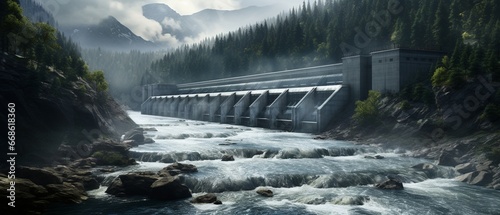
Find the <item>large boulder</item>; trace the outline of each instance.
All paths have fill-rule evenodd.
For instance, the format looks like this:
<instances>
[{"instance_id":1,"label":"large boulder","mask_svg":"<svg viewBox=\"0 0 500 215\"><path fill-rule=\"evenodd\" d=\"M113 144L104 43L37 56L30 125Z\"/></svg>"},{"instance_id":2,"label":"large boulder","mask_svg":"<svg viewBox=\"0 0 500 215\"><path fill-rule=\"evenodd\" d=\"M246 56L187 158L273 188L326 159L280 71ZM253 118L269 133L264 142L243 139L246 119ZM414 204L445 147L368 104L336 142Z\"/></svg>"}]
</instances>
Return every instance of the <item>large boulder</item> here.
<instances>
[{"instance_id":1,"label":"large boulder","mask_svg":"<svg viewBox=\"0 0 500 215\"><path fill-rule=\"evenodd\" d=\"M121 181L125 193L129 195L146 195L149 193L151 185L157 180L160 179L158 178L160 177L153 173L149 172L143 172L139 173L131 173L123 175L120 175L119 178Z\"/></svg>"},{"instance_id":2,"label":"large boulder","mask_svg":"<svg viewBox=\"0 0 500 215\"><path fill-rule=\"evenodd\" d=\"M455 180L466 183L470 183L471 182L473 178L477 176L477 172L471 172L455 177Z\"/></svg>"},{"instance_id":3,"label":"large boulder","mask_svg":"<svg viewBox=\"0 0 500 215\"><path fill-rule=\"evenodd\" d=\"M106 193L121 197L133 195L141 195L156 199L165 200L176 200L191 197L191 192L186 186L182 184L178 178L169 175L162 177L152 172L137 172L133 173L118 176L110 185L106 191Z\"/></svg>"},{"instance_id":4,"label":"large boulder","mask_svg":"<svg viewBox=\"0 0 500 215\"><path fill-rule=\"evenodd\" d=\"M470 184L474 185L485 186L489 184L492 180L492 174L489 172L483 171L479 171L475 177L470 181Z\"/></svg>"},{"instance_id":5,"label":"large boulder","mask_svg":"<svg viewBox=\"0 0 500 215\"><path fill-rule=\"evenodd\" d=\"M92 144L92 149L91 154L101 151L106 151L113 152L125 155L127 154L129 149L131 147L125 144L119 143L112 141L101 141Z\"/></svg>"},{"instance_id":6,"label":"large boulder","mask_svg":"<svg viewBox=\"0 0 500 215\"><path fill-rule=\"evenodd\" d=\"M157 180L150 186L150 190L149 195L152 198L162 200L175 200L187 198L192 197L191 193L188 187L182 184L178 178L173 176L167 176L161 178Z\"/></svg>"},{"instance_id":7,"label":"large boulder","mask_svg":"<svg viewBox=\"0 0 500 215\"><path fill-rule=\"evenodd\" d=\"M474 185L485 186L492 182L492 173L484 171L477 171L473 172L470 172L459 176L454 179L461 182L463 182Z\"/></svg>"},{"instance_id":8,"label":"large boulder","mask_svg":"<svg viewBox=\"0 0 500 215\"><path fill-rule=\"evenodd\" d=\"M437 177L439 169L438 168L436 165L429 163L422 163L411 167L416 170L418 170L424 172L427 176L429 178L433 178Z\"/></svg>"},{"instance_id":9,"label":"large boulder","mask_svg":"<svg viewBox=\"0 0 500 215\"><path fill-rule=\"evenodd\" d=\"M124 134L123 139L124 141L128 140L132 140L136 143L144 143L145 138L144 135L144 129L142 128L135 128L129 131Z\"/></svg>"},{"instance_id":10,"label":"large boulder","mask_svg":"<svg viewBox=\"0 0 500 215\"><path fill-rule=\"evenodd\" d=\"M189 202L197 204L204 203L214 203L218 200L215 194L210 193L208 194L207 194L196 197Z\"/></svg>"},{"instance_id":11,"label":"large boulder","mask_svg":"<svg viewBox=\"0 0 500 215\"><path fill-rule=\"evenodd\" d=\"M375 185L376 188L387 190L403 190L404 188L402 182L399 181L394 179L390 179Z\"/></svg>"},{"instance_id":12,"label":"large boulder","mask_svg":"<svg viewBox=\"0 0 500 215\"><path fill-rule=\"evenodd\" d=\"M362 205L366 202L370 200L370 197L368 196L340 196L342 197L338 197L333 200L332 203L338 205Z\"/></svg>"},{"instance_id":13,"label":"large boulder","mask_svg":"<svg viewBox=\"0 0 500 215\"><path fill-rule=\"evenodd\" d=\"M118 177L114 179L108 187L105 192L112 195L119 197L123 197L127 195L123 186L122 182L119 177Z\"/></svg>"},{"instance_id":14,"label":"large boulder","mask_svg":"<svg viewBox=\"0 0 500 215\"><path fill-rule=\"evenodd\" d=\"M369 159L384 159L384 156L380 155L372 155L374 156L370 155L365 155L364 158Z\"/></svg>"},{"instance_id":15,"label":"large boulder","mask_svg":"<svg viewBox=\"0 0 500 215\"><path fill-rule=\"evenodd\" d=\"M462 174L468 173L474 171L474 166L470 163L464 163L462 164L456 165L454 169L458 172Z\"/></svg>"},{"instance_id":16,"label":"large boulder","mask_svg":"<svg viewBox=\"0 0 500 215\"><path fill-rule=\"evenodd\" d=\"M61 184L63 183L63 179L55 172L50 170L37 168L33 167L19 167L16 171L16 177L28 179L35 183L36 184L40 185L57 184Z\"/></svg>"},{"instance_id":17,"label":"large boulder","mask_svg":"<svg viewBox=\"0 0 500 215\"><path fill-rule=\"evenodd\" d=\"M269 189L264 188L260 188L256 190L256 194L257 193L262 196L267 197L272 197L274 196L273 192Z\"/></svg>"},{"instance_id":18,"label":"large boulder","mask_svg":"<svg viewBox=\"0 0 500 215\"><path fill-rule=\"evenodd\" d=\"M159 175L161 176L165 176L169 175L174 176L183 173L193 173L198 171L196 166L195 166L191 164L184 164L176 162L175 163L168 166L158 172Z\"/></svg>"},{"instance_id":19,"label":"large boulder","mask_svg":"<svg viewBox=\"0 0 500 215\"><path fill-rule=\"evenodd\" d=\"M48 191L42 186L34 183L30 180L26 179L16 178L15 183L15 204L16 208L8 207L6 202L3 207L0 207L2 214L39 214L48 206L50 202L46 200L43 200L43 197L48 195ZM7 189L11 189L10 184L11 180L4 175L0 175L0 194L10 202L9 197L11 192Z\"/></svg>"},{"instance_id":20,"label":"large boulder","mask_svg":"<svg viewBox=\"0 0 500 215\"><path fill-rule=\"evenodd\" d=\"M49 193L52 193L48 196L44 198L48 200L48 201L53 202L74 203L80 203L88 199L87 194L82 190L72 184L64 182L63 184L50 184L46 186L45 186Z\"/></svg>"},{"instance_id":21,"label":"large boulder","mask_svg":"<svg viewBox=\"0 0 500 215\"><path fill-rule=\"evenodd\" d=\"M456 166L459 162L457 162L456 155L455 151L451 150L443 150L439 156L438 159L438 163L436 164L443 166L452 166L452 167Z\"/></svg>"},{"instance_id":22,"label":"large boulder","mask_svg":"<svg viewBox=\"0 0 500 215\"><path fill-rule=\"evenodd\" d=\"M221 160L224 161L234 161L235 160L233 156L231 155L223 155Z\"/></svg>"}]
</instances>

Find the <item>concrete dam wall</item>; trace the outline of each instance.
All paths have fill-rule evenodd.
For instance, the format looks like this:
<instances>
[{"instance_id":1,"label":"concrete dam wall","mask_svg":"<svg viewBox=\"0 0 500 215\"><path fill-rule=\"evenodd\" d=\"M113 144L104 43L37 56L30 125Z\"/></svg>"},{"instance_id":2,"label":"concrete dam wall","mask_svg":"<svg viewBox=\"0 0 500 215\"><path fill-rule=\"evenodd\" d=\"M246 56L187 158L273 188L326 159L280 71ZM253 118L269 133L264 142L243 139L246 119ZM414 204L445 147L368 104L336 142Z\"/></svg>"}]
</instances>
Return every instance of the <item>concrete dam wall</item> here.
<instances>
[{"instance_id":1,"label":"concrete dam wall","mask_svg":"<svg viewBox=\"0 0 500 215\"><path fill-rule=\"evenodd\" d=\"M178 85L174 86L168 85L148 85L143 89L145 101L142 106L141 113L147 114L205 121L267 128L301 132L319 132L324 130L328 124L349 100L349 88L342 85L341 63L323 66L238 77ZM149 94L155 92L159 95Z\"/></svg>"}]
</instances>

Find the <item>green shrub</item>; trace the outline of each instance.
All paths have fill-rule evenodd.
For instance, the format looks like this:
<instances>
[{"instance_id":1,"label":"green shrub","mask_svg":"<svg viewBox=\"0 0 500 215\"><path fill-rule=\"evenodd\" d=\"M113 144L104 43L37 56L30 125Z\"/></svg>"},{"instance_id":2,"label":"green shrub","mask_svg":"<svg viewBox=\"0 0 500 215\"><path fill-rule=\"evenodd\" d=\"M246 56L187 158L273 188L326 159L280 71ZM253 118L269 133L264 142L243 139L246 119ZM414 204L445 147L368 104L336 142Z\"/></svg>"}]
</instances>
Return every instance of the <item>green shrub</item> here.
<instances>
[{"instance_id":1,"label":"green shrub","mask_svg":"<svg viewBox=\"0 0 500 215\"><path fill-rule=\"evenodd\" d=\"M102 71L95 71L91 73L87 73L86 78L90 83L98 92L102 92L107 90L108 88L108 84L105 79L104 74Z\"/></svg>"},{"instance_id":2,"label":"green shrub","mask_svg":"<svg viewBox=\"0 0 500 215\"><path fill-rule=\"evenodd\" d=\"M363 101L356 101L356 105L355 112L353 116L354 120L361 124L366 124L376 122L379 115L378 104L381 96L380 92L374 91L369 91L369 95L367 99Z\"/></svg>"},{"instance_id":3,"label":"green shrub","mask_svg":"<svg viewBox=\"0 0 500 215\"><path fill-rule=\"evenodd\" d=\"M92 156L92 157L97 159L97 164L100 165L109 165L124 166L128 164L128 158L120 153L107 151L96 151Z\"/></svg>"}]
</instances>

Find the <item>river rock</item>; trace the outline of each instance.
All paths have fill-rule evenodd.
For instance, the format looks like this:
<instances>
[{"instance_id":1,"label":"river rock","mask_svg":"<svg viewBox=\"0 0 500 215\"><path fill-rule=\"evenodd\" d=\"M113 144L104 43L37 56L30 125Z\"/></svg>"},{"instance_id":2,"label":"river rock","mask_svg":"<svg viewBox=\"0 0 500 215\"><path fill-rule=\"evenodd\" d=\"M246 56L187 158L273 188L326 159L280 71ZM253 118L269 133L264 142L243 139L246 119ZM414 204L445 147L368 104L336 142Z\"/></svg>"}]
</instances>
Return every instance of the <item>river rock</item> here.
<instances>
[{"instance_id":1,"label":"river rock","mask_svg":"<svg viewBox=\"0 0 500 215\"><path fill-rule=\"evenodd\" d=\"M474 168L472 164L470 163L462 163L464 164L460 164L456 166L455 167L454 169L458 172L462 174L463 174L474 171Z\"/></svg>"},{"instance_id":2,"label":"river rock","mask_svg":"<svg viewBox=\"0 0 500 215\"><path fill-rule=\"evenodd\" d=\"M493 189L498 190L500 190L500 184L497 184L493 186Z\"/></svg>"},{"instance_id":3,"label":"river rock","mask_svg":"<svg viewBox=\"0 0 500 215\"><path fill-rule=\"evenodd\" d=\"M368 155L364 156L364 158L369 159L384 159L384 157L380 155L376 155L372 156L371 155Z\"/></svg>"},{"instance_id":4,"label":"river rock","mask_svg":"<svg viewBox=\"0 0 500 215\"><path fill-rule=\"evenodd\" d=\"M198 196L191 200L190 202L195 204L204 203L215 203L217 200L217 198L215 194L209 193L204 195Z\"/></svg>"},{"instance_id":5,"label":"river rock","mask_svg":"<svg viewBox=\"0 0 500 215\"><path fill-rule=\"evenodd\" d=\"M140 195L147 196L154 199L165 200L176 200L191 197L191 192L185 185L181 184L180 180L176 177L168 175L162 177L152 172L136 172L118 176L113 182L112 182L106 191L106 193L122 197L132 195Z\"/></svg>"},{"instance_id":6,"label":"river rock","mask_svg":"<svg viewBox=\"0 0 500 215\"><path fill-rule=\"evenodd\" d=\"M155 141L151 138L145 138L144 140L144 144L156 143L155 142Z\"/></svg>"},{"instance_id":7,"label":"river rock","mask_svg":"<svg viewBox=\"0 0 500 215\"><path fill-rule=\"evenodd\" d=\"M455 181L456 180L461 182L470 183L472 179L473 178L479 173L475 172L471 172L455 177Z\"/></svg>"},{"instance_id":8,"label":"river rock","mask_svg":"<svg viewBox=\"0 0 500 215\"><path fill-rule=\"evenodd\" d=\"M123 138L124 142L126 140L133 140L137 143L144 143L145 138L144 135L144 129L142 128L135 128L125 133Z\"/></svg>"},{"instance_id":9,"label":"river rock","mask_svg":"<svg viewBox=\"0 0 500 215\"><path fill-rule=\"evenodd\" d=\"M48 191L43 186L35 184L31 180L19 178L16 177L15 183L15 192L16 202L15 204L17 211L13 211L10 213L5 203L6 208L2 207L2 214L39 214L51 203L47 200L42 199L48 195ZM7 189L11 188L10 187L10 180L4 175L0 175L0 193L4 198L9 195Z\"/></svg>"},{"instance_id":10,"label":"river rock","mask_svg":"<svg viewBox=\"0 0 500 215\"><path fill-rule=\"evenodd\" d=\"M88 158L79 159L69 164L69 168L74 169L89 169L97 166L97 159L92 157L88 157Z\"/></svg>"},{"instance_id":11,"label":"river rock","mask_svg":"<svg viewBox=\"0 0 500 215\"><path fill-rule=\"evenodd\" d=\"M105 192L106 193L119 197L123 197L127 195L124 188L122 183L119 177L118 177L114 179L108 187Z\"/></svg>"},{"instance_id":12,"label":"river rock","mask_svg":"<svg viewBox=\"0 0 500 215\"><path fill-rule=\"evenodd\" d=\"M491 166L493 162L491 161L486 161L486 162L476 165L475 169L477 170L475 171L488 171L490 170L490 166Z\"/></svg>"},{"instance_id":13,"label":"river rock","mask_svg":"<svg viewBox=\"0 0 500 215\"><path fill-rule=\"evenodd\" d=\"M343 197L338 197L333 200L332 203L338 205L362 205L366 202L370 200L370 197L368 196L341 196Z\"/></svg>"},{"instance_id":14,"label":"river rock","mask_svg":"<svg viewBox=\"0 0 500 215\"><path fill-rule=\"evenodd\" d=\"M439 156L438 159L438 163L436 164L443 166L455 166L459 163L456 161L455 154L453 151L443 150Z\"/></svg>"},{"instance_id":15,"label":"river rock","mask_svg":"<svg viewBox=\"0 0 500 215\"><path fill-rule=\"evenodd\" d=\"M125 155L127 155L130 148L130 146L122 143L118 143L113 141L101 141L92 144L92 149L90 154L92 154L99 151L106 151L113 152Z\"/></svg>"},{"instance_id":16,"label":"river rock","mask_svg":"<svg viewBox=\"0 0 500 215\"><path fill-rule=\"evenodd\" d=\"M485 186L491 182L492 178L492 174L489 172L483 171L481 171L476 174L478 175L474 177L470 182L470 184L474 185Z\"/></svg>"},{"instance_id":17,"label":"river rock","mask_svg":"<svg viewBox=\"0 0 500 215\"><path fill-rule=\"evenodd\" d=\"M74 203L80 203L88 198L85 192L84 191L69 183L65 182L61 184L50 184L45 186L48 191L48 192L52 194L44 198L48 200L48 201L53 202Z\"/></svg>"},{"instance_id":18,"label":"river rock","mask_svg":"<svg viewBox=\"0 0 500 215\"><path fill-rule=\"evenodd\" d=\"M192 197L191 193L188 187L182 184L178 178L173 176L167 176L161 178L157 180L150 186L150 190L149 195L152 198L162 200L175 200L187 198Z\"/></svg>"},{"instance_id":19,"label":"river rock","mask_svg":"<svg viewBox=\"0 0 500 215\"><path fill-rule=\"evenodd\" d=\"M168 166L158 172L159 175L162 176L170 175L173 176L183 173L193 173L198 171L196 166L195 166L191 164L184 164L176 162L175 163Z\"/></svg>"},{"instance_id":20,"label":"river rock","mask_svg":"<svg viewBox=\"0 0 500 215\"><path fill-rule=\"evenodd\" d=\"M404 188L402 182L392 179L390 179L375 185L376 188L388 190L403 190Z\"/></svg>"},{"instance_id":21,"label":"river rock","mask_svg":"<svg viewBox=\"0 0 500 215\"><path fill-rule=\"evenodd\" d=\"M231 155L223 155L221 160L224 161L234 161L235 160L233 156Z\"/></svg>"},{"instance_id":22,"label":"river rock","mask_svg":"<svg viewBox=\"0 0 500 215\"><path fill-rule=\"evenodd\" d=\"M260 188L256 190L256 194L257 193L262 196L267 197L272 197L274 196L273 192L269 189L264 188Z\"/></svg>"},{"instance_id":23,"label":"river rock","mask_svg":"<svg viewBox=\"0 0 500 215\"><path fill-rule=\"evenodd\" d=\"M100 187L100 183L98 181L96 176L90 175L75 175L68 177L68 179L69 182L81 183L83 187L83 189L87 191L90 190L98 189Z\"/></svg>"},{"instance_id":24,"label":"river rock","mask_svg":"<svg viewBox=\"0 0 500 215\"><path fill-rule=\"evenodd\" d=\"M16 171L16 177L28 179L35 183L36 184L40 185L57 184L62 184L63 180L56 172L45 169L43 169L32 167L19 167Z\"/></svg>"},{"instance_id":25,"label":"river rock","mask_svg":"<svg viewBox=\"0 0 500 215\"><path fill-rule=\"evenodd\" d=\"M326 203L326 199L324 197L320 196L305 196L303 197L298 199L297 201L305 204L314 205L321 205Z\"/></svg>"},{"instance_id":26,"label":"river rock","mask_svg":"<svg viewBox=\"0 0 500 215\"><path fill-rule=\"evenodd\" d=\"M122 188L124 193L128 195L146 195L149 193L151 185L157 180L160 179L158 178L160 177L153 173L147 172L142 172L138 173L129 173L124 175L120 175L119 178L120 179ZM111 192L110 188L108 187L107 193L109 189L110 191ZM117 190L121 191L120 189ZM112 188L115 189L117 188Z\"/></svg>"},{"instance_id":27,"label":"river rock","mask_svg":"<svg viewBox=\"0 0 500 215\"><path fill-rule=\"evenodd\" d=\"M422 163L411 167L416 170L418 170L424 172L427 176L429 178L433 178L437 177L439 169L438 168L436 165L429 163Z\"/></svg>"}]
</instances>

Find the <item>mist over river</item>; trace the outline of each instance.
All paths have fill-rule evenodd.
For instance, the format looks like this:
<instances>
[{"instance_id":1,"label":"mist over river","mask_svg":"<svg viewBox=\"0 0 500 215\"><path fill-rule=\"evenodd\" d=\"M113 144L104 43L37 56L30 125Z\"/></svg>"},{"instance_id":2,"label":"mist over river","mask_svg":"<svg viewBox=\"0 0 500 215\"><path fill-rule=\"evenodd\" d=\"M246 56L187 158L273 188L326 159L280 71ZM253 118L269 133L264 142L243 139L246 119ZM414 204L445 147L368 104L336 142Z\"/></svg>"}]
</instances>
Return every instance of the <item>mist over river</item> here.
<instances>
[{"instance_id":1,"label":"mist over river","mask_svg":"<svg viewBox=\"0 0 500 215\"><path fill-rule=\"evenodd\" d=\"M112 173L99 173L104 179L101 189L89 191L90 199L79 205L57 206L47 214L219 214L475 214L500 214L500 191L485 188L454 181L456 174L451 167L438 167L432 171L424 171L412 167L419 164L433 161L411 157L408 152L398 149L384 150L379 147L355 144L350 142L330 140L315 140L311 134L296 133L163 117L142 115L137 112L128 112L131 118L148 132L145 136L154 139L155 143L143 145L131 149L131 155L138 161L139 165L131 166ZM195 165L198 169L197 173L185 174L181 176L181 181L191 189L194 197L207 193L215 193L223 204L191 204L188 199L170 202L150 200L145 197L134 197L120 198L105 193L107 186L118 175L136 171L158 171L176 161ZM403 181L405 189L397 191L382 190L374 188L373 184L387 179L387 177L396 178ZM274 196L269 198L260 196L254 191L258 188L268 188L274 192ZM220 160L223 155L234 155L235 161L224 162ZM364 199L360 204L345 203L344 199ZM366 159L367 156L381 155L385 159Z\"/></svg>"}]
</instances>

